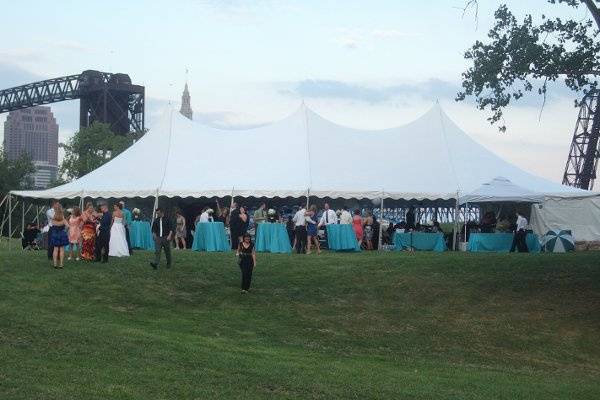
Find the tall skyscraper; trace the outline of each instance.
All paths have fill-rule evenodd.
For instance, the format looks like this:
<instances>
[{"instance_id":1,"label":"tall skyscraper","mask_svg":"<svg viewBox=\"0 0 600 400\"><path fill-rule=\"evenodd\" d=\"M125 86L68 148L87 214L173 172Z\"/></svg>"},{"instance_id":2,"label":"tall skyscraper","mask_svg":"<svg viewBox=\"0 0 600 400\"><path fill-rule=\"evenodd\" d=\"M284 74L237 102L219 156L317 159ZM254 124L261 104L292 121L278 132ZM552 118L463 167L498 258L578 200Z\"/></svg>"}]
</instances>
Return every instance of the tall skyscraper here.
<instances>
[{"instance_id":1,"label":"tall skyscraper","mask_svg":"<svg viewBox=\"0 0 600 400\"><path fill-rule=\"evenodd\" d=\"M10 112L4 124L4 149L6 157L10 160L15 160L27 153L37 169L33 177L34 188L46 188L51 181L56 179L58 168L58 126L49 106L39 106Z\"/></svg>"},{"instance_id":2,"label":"tall skyscraper","mask_svg":"<svg viewBox=\"0 0 600 400\"><path fill-rule=\"evenodd\" d=\"M187 82L186 82L182 96L181 106L180 113L184 116L191 120L193 119L193 113L190 100L191 100L188 88Z\"/></svg>"}]
</instances>

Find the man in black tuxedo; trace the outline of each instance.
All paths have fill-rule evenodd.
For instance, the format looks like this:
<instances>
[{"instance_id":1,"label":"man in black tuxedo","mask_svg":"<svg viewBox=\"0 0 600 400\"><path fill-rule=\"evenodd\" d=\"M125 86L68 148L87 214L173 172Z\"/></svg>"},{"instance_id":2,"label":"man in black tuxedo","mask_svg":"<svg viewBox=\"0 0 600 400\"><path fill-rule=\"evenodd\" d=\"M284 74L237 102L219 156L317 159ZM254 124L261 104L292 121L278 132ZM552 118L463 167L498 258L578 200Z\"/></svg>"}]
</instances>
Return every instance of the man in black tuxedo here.
<instances>
[{"instance_id":1,"label":"man in black tuxedo","mask_svg":"<svg viewBox=\"0 0 600 400\"><path fill-rule=\"evenodd\" d=\"M155 260L149 264L156 270L159 267L161 251L164 249L166 260L166 268L171 268L171 242L173 235L173 230L171 222L169 219L164 217L163 209L157 207L156 212L156 217L152 225L152 231L155 244Z\"/></svg>"},{"instance_id":2,"label":"man in black tuxedo","mask_svg":"<svg viewBox=\"0 0 600 400\"><path fill-rule=\"evenodd\" d=\"M103 202L100 206L100 210L102 215L99 222L99 229L95 244L95 261L104 263L108 262L109 247L110 237L110 232L112 221L112 216L108 209L108 204Z\"/></svg>"}]
</instances>

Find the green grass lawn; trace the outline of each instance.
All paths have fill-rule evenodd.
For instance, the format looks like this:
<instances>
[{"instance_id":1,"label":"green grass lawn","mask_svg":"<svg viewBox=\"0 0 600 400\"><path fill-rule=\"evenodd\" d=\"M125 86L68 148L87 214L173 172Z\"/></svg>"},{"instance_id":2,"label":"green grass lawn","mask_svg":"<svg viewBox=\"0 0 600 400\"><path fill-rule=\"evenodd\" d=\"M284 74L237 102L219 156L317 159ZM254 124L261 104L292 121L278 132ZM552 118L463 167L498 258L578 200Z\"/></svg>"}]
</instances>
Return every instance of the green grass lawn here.
<instances>
[{"instance_id":1,"label":"green grass lawn","mask_svg":"<svg viewBox=\"0 0 600 400\"><path fill-rule=\"evenodd\" d=\"M0 250L0 399L242 399L267 398L354 399L600 399L600 253L591 252L561 255L523 255L399 253L326 254L319 256L259 255L252 293L242 296L239 291L239 271L232 255L174 252L174 269L154 271L149 267L150 253L138 252L131 259L112 259L108 265L69 262L61 272L50 268L43 252L23 253Z\"/></svg>"}]
</instances>

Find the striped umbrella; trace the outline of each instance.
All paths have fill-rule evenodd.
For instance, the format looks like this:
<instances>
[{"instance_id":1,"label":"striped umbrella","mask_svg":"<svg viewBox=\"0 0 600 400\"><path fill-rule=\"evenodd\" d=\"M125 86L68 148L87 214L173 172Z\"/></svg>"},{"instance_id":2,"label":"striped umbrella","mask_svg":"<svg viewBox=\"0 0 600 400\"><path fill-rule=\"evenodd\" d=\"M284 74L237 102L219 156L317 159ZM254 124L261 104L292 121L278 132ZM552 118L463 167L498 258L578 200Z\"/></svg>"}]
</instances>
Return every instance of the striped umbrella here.
<instances>
[{"instance_id":1,"label":"striped umbrella","mask_svg":"<svg viewBox=\"0 0 600 400\"><path fill-rule=\"evenodd\" d=\"M574 239L570 230L549 230L545 235L543 240L544 246L544 251L548 252L563 253L561 252L573 251L575 250Z\"/></svg>"}]
</instances>

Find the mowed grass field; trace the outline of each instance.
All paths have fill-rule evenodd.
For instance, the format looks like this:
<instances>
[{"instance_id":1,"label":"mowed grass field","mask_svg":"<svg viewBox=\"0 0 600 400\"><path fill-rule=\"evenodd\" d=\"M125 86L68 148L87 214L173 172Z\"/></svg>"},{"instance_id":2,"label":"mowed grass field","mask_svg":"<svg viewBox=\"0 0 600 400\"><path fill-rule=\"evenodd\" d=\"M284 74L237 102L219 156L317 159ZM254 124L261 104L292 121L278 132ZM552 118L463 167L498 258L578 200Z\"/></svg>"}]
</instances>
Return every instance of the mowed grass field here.
<instances>
[{"instance_id":1,"label":"mowed grass field","mask_svg":"<svg viewBox=\"0 0 600 400\"><path fill-rule=\"evenodd\" d=\"M239 294L239 271L232 254L175 252L173 269L154 271L148 265L152 254L139 251L130 259L113 259L106 265L67 261L65 270L51 270L43 252L0 251L0 399L398 399L600 399L600 253L586 252L560 255L388 253L301 255L259 255L251 294Z\"/></svg>"}]
</instances>

